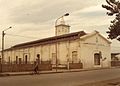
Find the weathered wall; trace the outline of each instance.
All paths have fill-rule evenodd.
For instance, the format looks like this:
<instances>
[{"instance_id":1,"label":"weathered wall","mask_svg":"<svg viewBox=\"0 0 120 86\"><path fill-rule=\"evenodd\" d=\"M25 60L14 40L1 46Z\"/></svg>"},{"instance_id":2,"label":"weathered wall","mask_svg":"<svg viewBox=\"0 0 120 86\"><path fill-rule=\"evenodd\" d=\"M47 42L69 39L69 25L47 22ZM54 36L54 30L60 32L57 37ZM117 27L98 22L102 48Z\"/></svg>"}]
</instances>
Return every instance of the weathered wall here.
<instances>
[{"instance_id":1,"label":"weathered wall","mask_svg":"<svg viewBox=\"0 0 120 86\"><path fill-rule=\"evenodd\" d=\"M68 58L71 63L72 61L72 52L75 51L79 51L79 47L80 48L79 44L79 40L70 40L72 41L67 41L59 42L56 44L57 43L51 44L42 45L31 47L19 49L15 49L14 51L14 48L11 52L11 50L7 51L4 52L5 57L5 61L8 62L8 57L10 57L12 62L15 62L16 60L16 56L19 56L17 57L22 59L22 61L25 61L25 56L26 54L28 58L26 59L30 62L34 62L37 58L37 54L41 55L40 56L40 60L43 61L49 61L49 60L53 61L54 64L56 59L57 58L54 58L53 59L52 53L55 53L56 54L56 50L57 48L57 54L58 63L61 64L67 64L67 62ZM78 53L78 61L79 59L79 52ZM54 57L56 57L56 55L55 55ZM54 61L52 60L54 59Z\"/></svg>"},{"instance_id":2,"label":"weathered wall","mask_svg":"<svg viewBox=\"0 0 120 86\"><path fill-rule=\"evenodd\" d=\"M110 44L100 36L97 34L95 35L94 35L81 41L81 55L83 63L83 67L86 68L101 67L109 67L110 65L110 63L111 59L110 61L111 55L111 53ZM94 55L95 53L99 53L99 50L102 54L101 65L94 65ZM102 61L105 57L107 59L103 61Z\"/></svg>"},{"instance_id":3,"label":"weathered wall","mask_svg":"<svg viewBox=\"0 0 120 86\"><path fill-rule=\"evenodd\" d=\"M82 40L77 39L75 40L62 41L57 43L47 44L37 46L27 47L29 48L15 49L9 50L4 52L5 57L5 61L8 62L8 57L10 57L11 62L15 63L16 57L17 56L22 59L23 62L25 59L25 55L28 55L28 61L32 63L37 59L37 54L41 55L40 56L40 61L50 61L53 63L51 64L56 64L56 48L57 50L57 55L58 63L61 64L68 64L68 60L71 64L73 62L72 53L73 51L77 51L77 61L75 63L83 62L83 68L87 68L100 67L109 67L111 59L110 60L111 55L110 44L103 38L100 35L96 34ZM101 64L102 65L96 66L98 65L94 65L94 53L98 53L100 50L102 54ZM105 57L107 59L103 61L102 61ZM56 47L57 45L57 49Z\"/></svg>"}]
</instances>

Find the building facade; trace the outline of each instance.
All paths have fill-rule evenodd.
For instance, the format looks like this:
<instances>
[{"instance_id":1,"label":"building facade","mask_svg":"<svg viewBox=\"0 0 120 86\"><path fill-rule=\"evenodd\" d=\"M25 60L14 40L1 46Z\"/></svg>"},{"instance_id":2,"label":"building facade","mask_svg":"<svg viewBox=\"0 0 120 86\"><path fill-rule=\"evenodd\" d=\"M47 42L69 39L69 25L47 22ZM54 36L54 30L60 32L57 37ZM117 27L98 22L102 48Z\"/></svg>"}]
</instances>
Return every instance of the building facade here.
<instances>
[{"instance_id":1,"label":"building facade","mask_svg":"<svg viewBox=\"0 0 120 86\"><path fill-rule=\"evenodd\" d=\"M50 61L53 66L53 67L57 65L58 66L68 66L70 62L71 63L82 63L84 69L85 68L104 67L110 67L111 55L111 42L110 42L99 33L100 32L95 31L89 34L82 31L72 33L68 33L70 32L70 25L60 24L56 26L56 28L55 32L56 36L38 40L20 44L14 46L8 49L4 50L4 63L23 64L35 63L34 62L34 61L38 61L39 63L44 62Z\"/></svg>"}]
</instances>

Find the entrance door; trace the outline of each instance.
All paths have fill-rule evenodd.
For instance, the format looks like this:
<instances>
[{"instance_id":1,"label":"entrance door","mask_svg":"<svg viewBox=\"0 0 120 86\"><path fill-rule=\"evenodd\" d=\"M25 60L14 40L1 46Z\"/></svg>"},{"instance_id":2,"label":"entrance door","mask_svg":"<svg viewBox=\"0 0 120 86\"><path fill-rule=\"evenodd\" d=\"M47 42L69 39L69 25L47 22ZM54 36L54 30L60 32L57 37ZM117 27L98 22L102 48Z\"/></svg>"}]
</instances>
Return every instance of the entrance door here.
<instances>
[{"instance_id":1,"label":"entrance door","mask_svg":"<svg viewBox=\"0 0 120 86\"><path fill-rule=\"evenodd\" d=\"M94 56L94 65L100 65L100 54L99 53L95 53Z\"/></svg>"}]
</instances>

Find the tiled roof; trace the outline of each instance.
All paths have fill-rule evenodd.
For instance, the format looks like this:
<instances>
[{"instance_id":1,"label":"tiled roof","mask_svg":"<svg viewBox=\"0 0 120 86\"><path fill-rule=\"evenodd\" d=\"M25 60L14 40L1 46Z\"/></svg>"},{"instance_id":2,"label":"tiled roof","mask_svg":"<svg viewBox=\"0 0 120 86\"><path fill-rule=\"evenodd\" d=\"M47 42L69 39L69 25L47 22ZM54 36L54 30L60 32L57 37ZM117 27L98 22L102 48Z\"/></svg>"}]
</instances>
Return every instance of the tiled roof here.
<instances>
[{"instance_id":1,"label":"tiled roof","mask_svg":"<svg viewBox=\"0 0 120 86\"><path fill-rule=\"evenodd\" d=\"M85 35L87 34L83 31L78 31L80 32L76 32L62 35L56 36L51 37L38 40L28 42L24 43L18 44L10 48L19 48L27 46L30 46L42 44L46 44L47 42L47 44L55 42L59 40L59 41L63 41L64 40L62 39L67 40L70 38L72 39L73 38L78 38L84 35Z\"/></svg>"}]
</instances>

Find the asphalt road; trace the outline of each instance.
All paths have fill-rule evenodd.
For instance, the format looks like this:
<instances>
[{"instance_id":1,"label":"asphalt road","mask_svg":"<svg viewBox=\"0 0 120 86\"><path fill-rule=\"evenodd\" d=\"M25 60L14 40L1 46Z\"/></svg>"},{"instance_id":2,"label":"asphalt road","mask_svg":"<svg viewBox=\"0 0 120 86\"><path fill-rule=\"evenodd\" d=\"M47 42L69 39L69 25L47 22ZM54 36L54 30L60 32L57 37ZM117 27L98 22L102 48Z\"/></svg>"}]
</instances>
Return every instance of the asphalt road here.
<instances>
[{"instance_id":1,"label":"asphalt road","mask_svg":"<svg viewBox=\"0 0 120 86\"><path fill-rule=\"evenodd\" d=\"M93 82L107 80L111 79L118 78L120 77L120 68L115 68L117 69L111 69L95 70L91 71L77 72L64 73L52 74L48 74L34 75L18 76L0 77L0 86L78 86L82 84Z\"/></svg>"}]
</instances>

